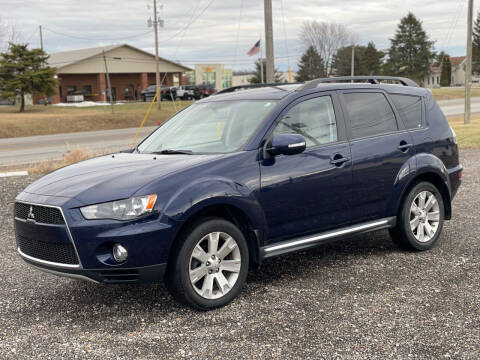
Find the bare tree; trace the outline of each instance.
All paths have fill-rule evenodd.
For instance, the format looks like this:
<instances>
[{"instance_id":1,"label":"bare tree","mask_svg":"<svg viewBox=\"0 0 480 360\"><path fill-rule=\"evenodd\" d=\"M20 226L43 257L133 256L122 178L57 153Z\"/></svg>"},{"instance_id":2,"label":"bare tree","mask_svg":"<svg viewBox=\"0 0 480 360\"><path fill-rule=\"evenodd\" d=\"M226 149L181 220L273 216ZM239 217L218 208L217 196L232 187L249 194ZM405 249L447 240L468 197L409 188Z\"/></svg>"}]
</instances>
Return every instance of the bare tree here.
<instances>
[{"instance_id":1,"label":"bare tree","mask_svg":"<svg viewBox=\"0 0 480 360\"><path fill-rule=\"evenodd\" d=\"M349 32L347 28L343 25L334 23L319 22L315 20L313 21L305 21L302 25L300 35L300 40L305 47L306 48L313 46L320 55L324 61L325 73L328 77L332 72L332 64L334 56L339 48L341 48L353 42L354 38L353 34Z\"/></svg>"},{"instance_id":2,"label":"bare tree","mask_svg":"<svg viewBox=\"0 0 480 360\"><path fill-rule=\"evenodd\" d=\"M22 33L17 30L17 26L4 20L4 19L0 18L0 51L7 50L10 42L13 43L18 43L22 41Z\"/></svg>"}]
</instances>

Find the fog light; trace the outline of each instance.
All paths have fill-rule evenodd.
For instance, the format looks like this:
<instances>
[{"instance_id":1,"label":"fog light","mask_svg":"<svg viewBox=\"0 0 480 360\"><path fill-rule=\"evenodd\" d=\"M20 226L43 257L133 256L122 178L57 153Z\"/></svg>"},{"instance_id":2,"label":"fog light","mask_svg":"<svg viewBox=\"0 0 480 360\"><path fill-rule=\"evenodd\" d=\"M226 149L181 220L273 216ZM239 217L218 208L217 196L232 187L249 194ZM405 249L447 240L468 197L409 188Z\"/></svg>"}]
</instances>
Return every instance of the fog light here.
<instances>
[{"instance_id":1,"label":"fog light","mask_svg":"<svg viewBox=\"0 0 480 360\"><path fill-rule=\"evenodd\" d=\"M126 249L126 248L119 244L115 244L113 247L113 256L116 262L120 263L126 261L128 257L128 252Z\"/></svg>"}]
</instances>

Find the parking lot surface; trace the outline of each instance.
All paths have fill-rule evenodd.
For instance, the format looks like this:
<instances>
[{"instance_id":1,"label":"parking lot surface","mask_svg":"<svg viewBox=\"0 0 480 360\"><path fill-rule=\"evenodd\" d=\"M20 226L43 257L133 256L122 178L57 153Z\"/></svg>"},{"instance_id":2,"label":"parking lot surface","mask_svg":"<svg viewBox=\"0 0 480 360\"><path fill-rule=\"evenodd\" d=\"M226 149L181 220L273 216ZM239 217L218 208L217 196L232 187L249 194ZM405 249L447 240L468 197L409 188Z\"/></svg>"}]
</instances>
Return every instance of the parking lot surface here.
<instances>
[{"instance_id":1,"label":"parking lot surface","mask_svg":"<svg viewBox=\"0 0 480 360\"><path fill-rule=\"evenodd\" d=\"M452 221L446 223L440 243L431 251L421 253L400 251L391 241L386 231L357 236L308 251L266 261L260 271L252 272L240 297L224 308L204 313L185 308L175 302L162 285L107 286L55 277L30 268L17 256L13 228L13 204L16 194L32 181L34 177L0 178L0 359L59 358L125 359L196 358L261 358L422 359L480 359L480 150L463 150L462 163L465 167L463 184L454 202Z\"/></svg>"}]
</instances>

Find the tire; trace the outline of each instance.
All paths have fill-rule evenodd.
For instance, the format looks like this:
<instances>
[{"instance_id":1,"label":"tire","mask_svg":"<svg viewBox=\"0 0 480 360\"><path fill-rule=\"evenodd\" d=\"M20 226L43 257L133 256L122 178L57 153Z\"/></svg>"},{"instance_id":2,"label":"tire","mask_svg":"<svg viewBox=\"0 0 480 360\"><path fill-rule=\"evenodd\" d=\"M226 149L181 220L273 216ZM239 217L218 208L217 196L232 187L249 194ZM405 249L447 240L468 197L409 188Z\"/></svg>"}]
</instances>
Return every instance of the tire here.
<instances>
[{"instance_id":1,"label":"tire","mask_svg":"<svg viewBox=\"0 0 480 360\"><path fill-rule=\"evenodd\" d=\"M205 311L223 306L229 303L240 293L247 276L249 264L248 246L243 233L232 223L222 219L214 218L205 218L196 222L183 232L175 245L174 251L169 261L166 279L166 285L175 299L184 304L199 310ZM215 252L215 240L219 244Z\"/></svg>"},{"instance_id":2,"label":"tire","mask_svg":"<svg viewBox=\"0 0 480 360\"><path fill-rule=\"evenodd\" d=\"M189 97L188 94L185 93L183 96L183 100L187 101L188 99L189 101Z\"/></svg>"},{"instance_id":3,"label":"tire","mask_svg":"<svg viewBox=\"0 0 480 360\"><path fill-rule=\"evenodd\" d=\"M422 251L430 249L436 244L441 234L443 227L445 210L442 196L438 190L433 184L426 182L420 182L414 186L406 196L404 200L397 219L397 224L395 228L390 229L390 234L394 242L401 247L409 250Z\"/></svg>"}]
</instances>

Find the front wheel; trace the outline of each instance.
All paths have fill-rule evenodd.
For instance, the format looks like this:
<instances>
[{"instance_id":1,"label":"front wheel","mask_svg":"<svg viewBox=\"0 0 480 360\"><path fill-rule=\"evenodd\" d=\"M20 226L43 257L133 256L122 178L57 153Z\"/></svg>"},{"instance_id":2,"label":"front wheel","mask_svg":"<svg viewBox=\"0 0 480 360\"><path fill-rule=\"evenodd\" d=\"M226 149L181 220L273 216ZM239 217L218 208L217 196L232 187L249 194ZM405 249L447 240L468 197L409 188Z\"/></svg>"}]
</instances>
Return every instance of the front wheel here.
<instances>
[{"instance_id":1,"label":"front wheel","mask_svg":"<svg viewBox=\"0 0 480 360\"><path fill-rule=\"evenodd\" d=\"M444 220L444 206L442 196L433 184L426 182L421 182L413 187L405 199L398 217L396 227L390 230L391 237L397 244L405 248L416 250L427 250L433 247L437 241L442 231Z\"/></svg>"},{"instance_id":2,"label":"front wheel","mask_svg":"<svg viewBox=\"0 0 480 360\"><path fill-rule=\"evenodd\" d=\"M166 278L167 286L174 297L181 302L188 305L201 310L208 310L226 305L239 294L247 276L249 259L248 248L244 235L234 224L222 219L206 219L190 227L179 240L174 251Z\"/></svg>"}]
</instances>

